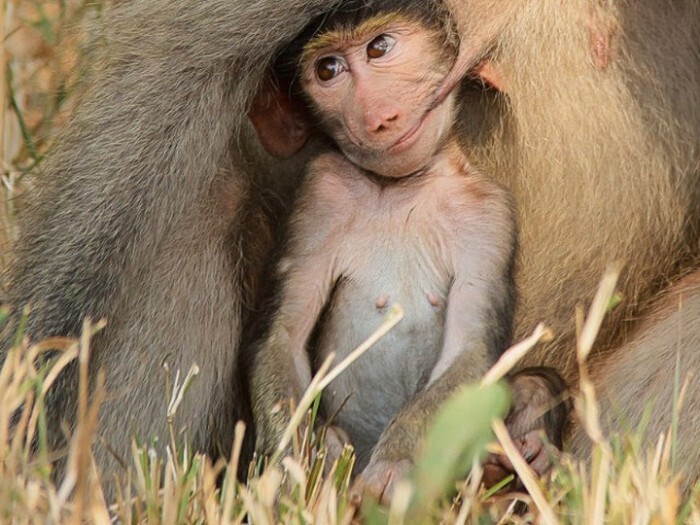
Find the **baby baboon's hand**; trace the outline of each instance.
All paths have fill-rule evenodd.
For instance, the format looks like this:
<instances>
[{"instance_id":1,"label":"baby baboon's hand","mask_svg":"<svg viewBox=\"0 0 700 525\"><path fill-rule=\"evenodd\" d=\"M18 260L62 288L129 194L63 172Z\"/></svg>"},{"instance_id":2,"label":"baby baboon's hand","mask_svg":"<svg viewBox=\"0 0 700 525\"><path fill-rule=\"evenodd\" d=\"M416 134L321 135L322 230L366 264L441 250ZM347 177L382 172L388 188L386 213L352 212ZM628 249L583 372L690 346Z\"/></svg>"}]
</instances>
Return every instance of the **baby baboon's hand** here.
<instances>
[{"instance_id":1,"label":"baby baboon's hand","mask_svg":"<svg viewBox=\"0 0 700 525\"><path fill-rule=\"evenodd\" d=\"M406 476L413 463L408 460L389 461L382 460L375 462L371 461L361 474L356 478L351 489L351 500L358 505L363 497L371 497L384 504L389 504L399 480Z\"/></svg>"}]
</instances>

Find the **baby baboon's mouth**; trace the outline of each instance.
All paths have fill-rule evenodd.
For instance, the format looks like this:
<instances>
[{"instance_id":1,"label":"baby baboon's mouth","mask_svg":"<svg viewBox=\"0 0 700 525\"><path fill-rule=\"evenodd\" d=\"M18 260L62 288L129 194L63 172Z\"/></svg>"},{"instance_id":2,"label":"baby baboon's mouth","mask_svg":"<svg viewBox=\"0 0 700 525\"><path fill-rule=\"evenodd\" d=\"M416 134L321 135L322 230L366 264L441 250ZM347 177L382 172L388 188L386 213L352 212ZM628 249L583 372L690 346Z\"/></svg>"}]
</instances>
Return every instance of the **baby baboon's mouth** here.
<instances>
[{"instance_id":1,"label":"baby baboon's mouth","mask_svg":"<svg viewBox=\"0 0 700 525\"><path fill-rule=\"evenodd\" d=\"M423 125L429 113L427 111L417 122L392 145L387 150L387 152L394 154L403 152L410 148L417 140L420 136L422 131Z\"/></svg>"}]
</instances>

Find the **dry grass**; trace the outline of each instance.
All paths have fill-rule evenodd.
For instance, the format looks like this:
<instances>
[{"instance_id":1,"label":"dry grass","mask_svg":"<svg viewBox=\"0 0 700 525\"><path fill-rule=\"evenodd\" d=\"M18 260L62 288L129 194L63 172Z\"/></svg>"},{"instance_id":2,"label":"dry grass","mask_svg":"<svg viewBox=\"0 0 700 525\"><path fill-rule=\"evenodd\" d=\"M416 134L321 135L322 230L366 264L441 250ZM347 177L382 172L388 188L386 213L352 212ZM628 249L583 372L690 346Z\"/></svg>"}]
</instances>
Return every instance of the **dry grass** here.
<instances>
[{"instance_id":1,"label":"dry grass","mask_svg":"<svg viewBox=\"0 0 700 525\"><path fill-rule=\"evenodd\" d=\"M99 21L102 7L100 2L85 0L3 0L0 4L0 32L4 44L0 56L0 65L5 73L5 81L0 86L0 97L3 102L0 111L0 154L2 161L2 177L0 187L0 269L6 266L9 248L16 232L12 220L21 194L32 187L31 173L49 149L56 130L63 125L80 92L80 80L92 61L96 42L95 29Z\"/></svg>"},{"instance_id":2,"label":"dry grass","mask_svg":"<svg viewBox=\"0 0 700 525\"><path fill-rule=\"evenodd\" d=\"M487 398L499 406L499 389L491 384L505 373L521 353L546 334L541 330L498 364L481 386L468 387L445 407L430 430L425 453L411 479L400 485L390 510L367 504L357 510L347 501L353 457L349 449L335 465L326 465L321 443L307 429L311 427L307 410L318 394L310 390L285 438L292 451L283 446L266 468L253 465L246 485L235 479L244 427L237 427L232 457L216 461L191 451L175 439L159 450L134 442L130 468L115 501L105 501L91 454L100 403L104 393L98 385L88 397L86 379L91 337L101 326L86 323L81 340L54 339L33 343L19 336L0 370L0 523L302 523L418 523L442 521L446 523L700 523L700 497L683 502L678 492L679 483L670 466L672 454L670 436L660 436L656 447L644 450L637 435L608 440L599 428L595 392L587 379L585 360L614 289L614 272L607 277L585 320L580 314L579 361L582 380L575 407L595 445L589 466L565 457L546 482L536 480L518 457L496 412L484 412ZM51 146L50 138L62 124L79 94L81 71L90 65L94 43L93 29L99 23L100 3L71 0L12 0L0 3L4 46L0 60L8 75L0 90L2 104L0 139L3 167L0 191L0 269L7 263L7 249L14 235L13 217L18 195L41 183L32 177L32 170ZM478 463L467 476L451 462L435 471L434 452L455 439L450 409L487 422L485 429L465 437L453 452L472 466L472 459L484 452L483 442L492 420L496 438L488 450L502 450L510 456L531 495L502 495L481 485ZM73 360L78 360L80 377L79 423L66 451L48 451L43 401L58 372ZM57 454L68 457L65 477L56 480L51 474ZM177 417L177 402L185 385L173 381L170 418ZM334 372L317 380L319 388Z\"/></svg>"}]
</instances>

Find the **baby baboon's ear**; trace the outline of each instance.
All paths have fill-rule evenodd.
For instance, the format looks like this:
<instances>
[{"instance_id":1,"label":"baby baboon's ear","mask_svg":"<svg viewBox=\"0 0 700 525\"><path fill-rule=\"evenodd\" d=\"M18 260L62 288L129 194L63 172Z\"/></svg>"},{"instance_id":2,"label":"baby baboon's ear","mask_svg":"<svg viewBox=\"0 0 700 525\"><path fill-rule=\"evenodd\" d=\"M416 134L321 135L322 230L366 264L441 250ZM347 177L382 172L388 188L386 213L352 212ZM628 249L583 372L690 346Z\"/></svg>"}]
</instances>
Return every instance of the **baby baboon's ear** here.
<instances>
[{"instance_id":1,"label":"baby baboon's ear","mask_svg":"<svg viewBox=\"0 0 700 525\"><path fill-rule=\"evenodd\" d=\"M286 159L297 153L306 143L310 135L311 126L304 103L289 92L288 86L281 85L275 78L268 77L254 100L249 116L261 143L270 155L282 159Z\"/></svg>"}]
</instances>

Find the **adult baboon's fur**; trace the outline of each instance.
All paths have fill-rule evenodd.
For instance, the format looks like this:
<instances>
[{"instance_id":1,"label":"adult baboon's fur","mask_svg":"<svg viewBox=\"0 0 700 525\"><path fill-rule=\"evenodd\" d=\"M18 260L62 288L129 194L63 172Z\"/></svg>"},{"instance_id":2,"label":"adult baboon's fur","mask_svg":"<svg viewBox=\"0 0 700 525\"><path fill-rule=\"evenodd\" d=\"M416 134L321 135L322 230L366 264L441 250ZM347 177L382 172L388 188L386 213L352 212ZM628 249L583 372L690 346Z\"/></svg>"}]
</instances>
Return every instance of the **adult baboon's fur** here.
<instances>
[{"instance_id":1,"label":"adult baboon's fur","mask_svg":"<svg viewBox=\"0 0 700 525\"><path fill-rule=\"evenodd\" d=\"M10 298L14 306L34 305L27 329L34 336L77 333L83 316L107 317L110 324L94 343L93 369L104 368L110 400L103 406L100 435L126 457L131 433L163 435L166 422L162 361L185 372L194 361L202 370L178 412L178 425L188 425L197 448L228 447L234 419L246 413L238 349L250 277L259 268L270 233L261 229L256 203L259 185L273 194L288 185L276 182L294 170L264 157L248 127L246 113L273 56L315 15L334 6L337 0L189 0L175 4L165 0L118 3L108 18L107 53L87 97L48 163L34 205L25 213L11 277ZM485 51L502 79L504 94L469 83L463 97L463 139L475 163L511 189L518 205L520 230L518 334L523 335L544 319L559 336L535 357L571 376L575 304L588 302L606 263L621 258L626 264L620 288L625 299L606 323L594 376L621 420L633 423L648 403L656 403L648 435L653 437L668 426L676 355L683 371L700 372L700 298L692 289L681 303L672 294L656 307L649 302L696 266L700 212L700 4L695 0L660 2L652 0L518 0L506 25L489 24L502 7L501 1L465 0L460 4L476 28L496 28ZM677 440L684 465L693 478L700 472L700 448L695 443L700 424L700 389L694 380L687 392ZM48 407L54 421L54 443L60 443L56 420L69 417L77 375L69 371L55 388ZM103 446L95 450L102 467L111 468L117 463ZM586 442L574 431L574 446ZM654 315L637 322L649 309Z\"/></svg>"}]
</instances>

